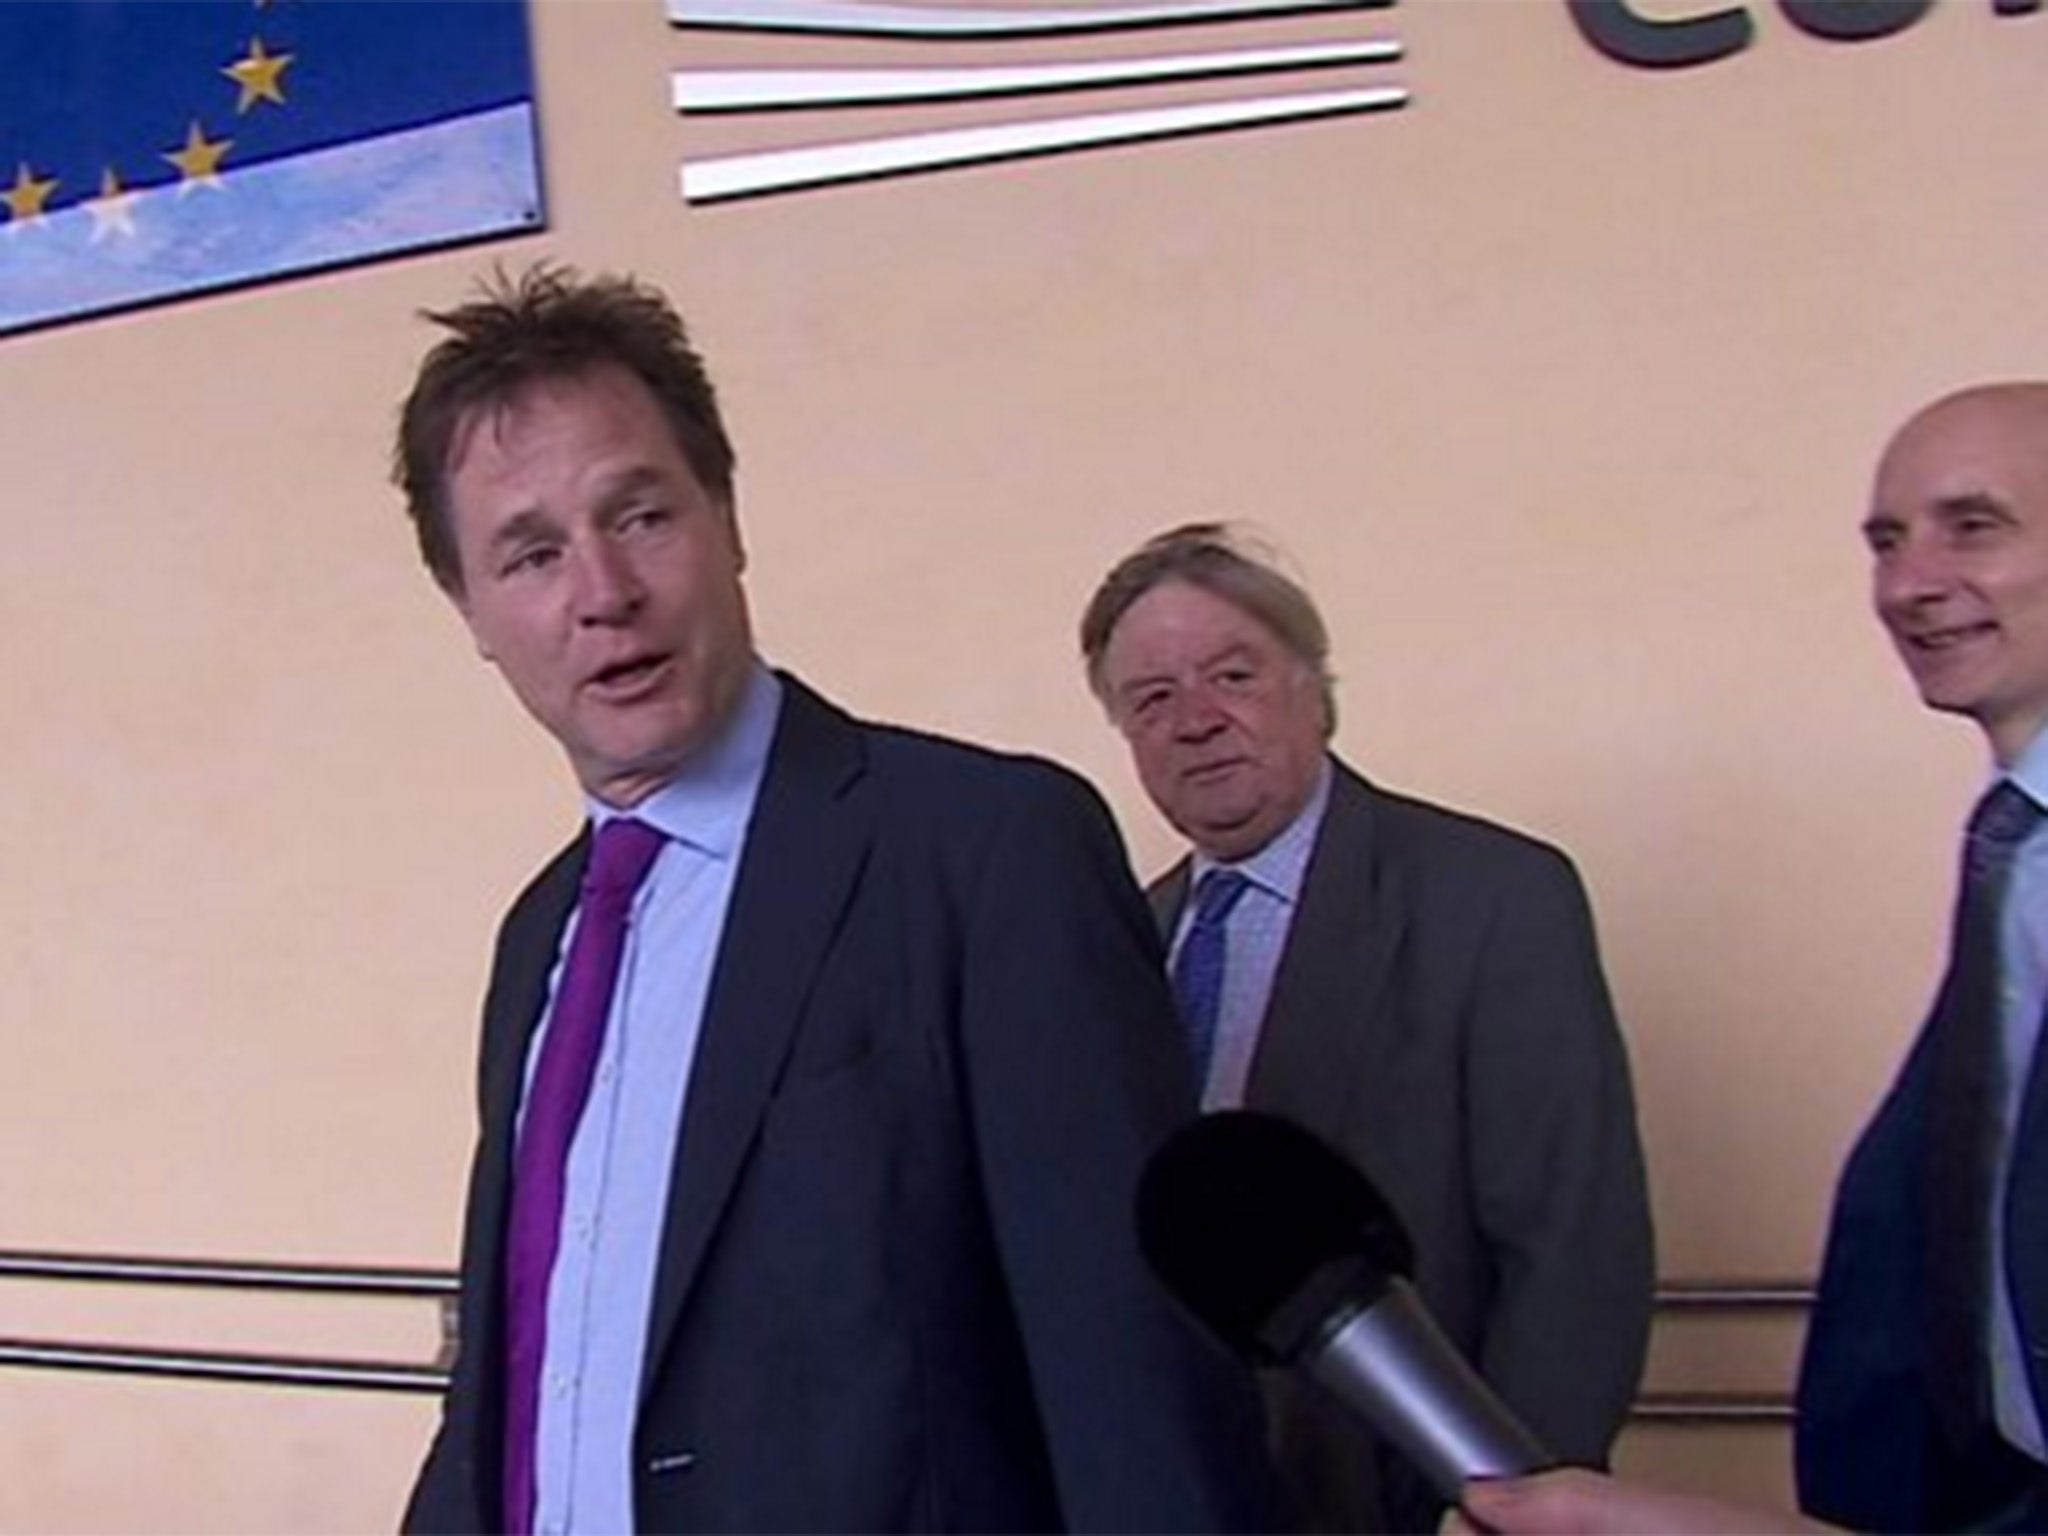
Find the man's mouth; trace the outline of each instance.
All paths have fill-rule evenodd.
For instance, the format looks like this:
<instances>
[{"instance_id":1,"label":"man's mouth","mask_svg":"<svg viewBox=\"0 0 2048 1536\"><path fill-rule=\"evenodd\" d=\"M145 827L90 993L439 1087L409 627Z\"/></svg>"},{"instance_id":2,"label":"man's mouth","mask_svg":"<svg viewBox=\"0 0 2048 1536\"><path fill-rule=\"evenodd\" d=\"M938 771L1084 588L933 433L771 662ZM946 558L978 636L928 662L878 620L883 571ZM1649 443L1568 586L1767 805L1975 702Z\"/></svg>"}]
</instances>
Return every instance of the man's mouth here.
<instances>
[{"instance_id":1,"label":"man's mouth","mask_svg":"<svg viewBox=\"0 0 2048 1536\"><path fill-rule=\"evenodd\" d=\"M664 653L622 659L599 669L588 678L586 687L604 697L631 697L659 678L669 659Z\"/></svg>"},{"instance_id":2,"label":"man's mouth","mask_svg":"<svg viewBox=\"0 0 2048 1536\"><path fill-rule=\"evenodd\" d=\"M1196 784L1210 782L1228 775L1240 766L1243 760L1233 757L1196 765L1184 770L1182 776L1185 781Z\"/></svg>"},{"instance_id":3,"label":"man's mouth","mask_svg":"<svg viewBox=\"0 0 2048 1536\"><path fill-rule=\"evenodd\" d=\"M1938 655L1975 640L1982 639L1994 633L1995 625L1988 621L1906 633L1902 637L1904 643L1913 653L1931 656Z\"/></svg>"}]
</instances>

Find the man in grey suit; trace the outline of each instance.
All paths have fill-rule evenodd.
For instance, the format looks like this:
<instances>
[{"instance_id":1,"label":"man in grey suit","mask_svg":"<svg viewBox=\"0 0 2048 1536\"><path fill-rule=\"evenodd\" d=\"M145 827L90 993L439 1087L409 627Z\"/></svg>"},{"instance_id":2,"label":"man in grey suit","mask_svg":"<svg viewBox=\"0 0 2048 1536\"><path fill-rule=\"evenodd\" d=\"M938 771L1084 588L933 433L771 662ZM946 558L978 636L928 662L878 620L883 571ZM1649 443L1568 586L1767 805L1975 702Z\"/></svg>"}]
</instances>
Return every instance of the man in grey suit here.
<instances>
[{"instance_id":1,"label":"man in grey suit","mask_svg":"<svg viewBox=\"0 0 2048 1536\"><path fill-rule=\"evenodd\" d=\"M1652 1236L1627 1061L1600 965L1587 901L1572 865L1559 851L1501 827L1377 788L1329 752L1335 717L1325 626L1307 593L1231 527L1197 523L1156 536L1108 574L1082 617L1081 642L1091 686L1128 743L1147 794L1195 848L1151 890L1180 991L1212 923L1206 1059L1197 1063L1207 1108L1246 1105L1292 1117L1353 1157L1401 1212L1418 1245L1417 1284L1430 1309L1487 1380L1562 1459L1600 1465L1623 1423L1642 1369L1653 1288ZM1315 1529L1430 1529L1440 1506L1411 1469L1293 1381L1271 1383L1276 1456Z\"/></svg>"},{"instance_id":2,"label":"man in grey suit","mask_svg":"<svg viewBox=\"0 0 2048 1536\"><path fill-rule=\"evenodd\" d=\"M640 284L539 268L449 313L403 412L397 463L425 561L487 659L566 753L581 788L583 827L516 901L501 930L484 1011L476 1150L462 1253L461 1342L441 1425L407 1511L408 1529L544 1532L1270 1529L1276 1507L1251 1384L1173 1312L1141 1264L1129 1211L1139 1169L1154 1146L1195 1110L1149 921L1106 808L1075 776L1050 764L854 719L760 659L752 641L730 445L704 364L663 297Z\"/></svg>"}]
</instances>

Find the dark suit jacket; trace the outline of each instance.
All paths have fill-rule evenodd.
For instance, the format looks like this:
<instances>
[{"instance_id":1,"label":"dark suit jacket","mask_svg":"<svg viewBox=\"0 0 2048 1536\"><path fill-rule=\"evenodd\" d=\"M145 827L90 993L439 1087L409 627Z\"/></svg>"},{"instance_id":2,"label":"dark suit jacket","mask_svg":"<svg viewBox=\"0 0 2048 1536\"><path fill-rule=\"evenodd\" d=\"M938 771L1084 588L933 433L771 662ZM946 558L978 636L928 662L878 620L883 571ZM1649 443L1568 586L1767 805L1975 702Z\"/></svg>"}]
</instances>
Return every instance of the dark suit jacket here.
<instances>
[{"instance_id":1,"label":"dark suit jacket","mask_svg":"<svg viewBox=\"0 0 2048 1536\"><path fill-rule=\"evenodd\" d=\"M1088 787L1055 766L856 722L786 678L783 709L721 942L677 1154L631 1470L640 1530L1200 1530L1270 1526L1276 1509L1251 1385L1170 1308L1137 1253L1130 1204L1142 1159L1192 1108L1155 941L1108 813ZM501 934L483 1022L480 1122L462 1258L461 1346L440 1429L407 1513L411 1529L477 1530L499 1522L501 1262L513 1117L524 1055L587 851L587 834L551 864L511 909Z\"/></svg>"},{"instance_id":2,"label":"dark suit jacket","mask_svg":"<svg viewBox=\"0 0 2048 1536\"><path fill-rule=\"evenodd\" d=\"M1515 832L1378 789L1339 763L1254 1056L1246 1103L1293 1118L1351 1156L1392 1201L1416 1239L1418 1288L1434 1316L1490 1383L1562 1459L1600 1464L1624 1421L1643 1368L1654 1279L1651 1227L1626 1056L1599 962L1588 904L1574 869L1561 853ZM1282 1378L1269 1384L1281 1473L1319 1530L1434 1529L1439 1504L1395 1453L1375 1447L1312 1389ZM1153 888L1154 912L1169 933L1187 892L1185 863Z\"/></svg>"},{"instance_id":3,"label":"dark suit jacket","mask_svg":"<svg viewBox=\"0 0 2048 1536\"><path fill-rule=\"evenodd\" d=\"M1865 1531L2048 1530L2048 1480L2037 1466L2004 1446L1985 1406L1975 1425L1945 1424L1934 1406L1926 1262L1931 1252L1924 1199L1928 1102L1937 1035L1953 994L1952 975L1889 1094L1859 1140L1840 1179L1798 1384L1795 1459L1801 1506L1817 1517ZM2048 1414L2048 1117L2048 1053L2037 1052L2018 1123L2004 1209L2008 1274L2036 1406Z\"/></svg>"}]
</instances>

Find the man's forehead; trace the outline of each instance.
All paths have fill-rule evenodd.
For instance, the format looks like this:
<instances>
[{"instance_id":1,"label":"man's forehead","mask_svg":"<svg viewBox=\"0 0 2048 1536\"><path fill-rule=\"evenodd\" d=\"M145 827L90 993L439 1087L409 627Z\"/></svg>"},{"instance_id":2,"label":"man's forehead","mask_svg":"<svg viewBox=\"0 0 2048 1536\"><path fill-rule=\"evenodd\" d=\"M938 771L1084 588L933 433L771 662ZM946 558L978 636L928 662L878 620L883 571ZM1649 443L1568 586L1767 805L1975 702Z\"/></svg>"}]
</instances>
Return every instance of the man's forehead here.
<instances>
[{"instance_id":1,"label":"man's forehead","mask_svg":"<svg viewBox=\"0 0 2048 1536\"><path fill-rule=\"evenodd\" d=\"M1166 642L1178 650L1215 654L1233 650L1284 645L1277 633L1259 614L1229 593L1176 576L1156 584L1131 602L1110 635L1109 650L1130 649L1117 642L1141 642L1140 638Z\"/></svg>"},{"instance_id":2,"label":"man's forehead","mask_svg":"<svg viewBox=\"0 0 2048 1536\"><path fill-rule=\"evenodd\" d=\"M1905 424L1886 447L1873 480L1873 511L1903 516L1917 507L2017 492L2021 485L2048 495L2048 385L1985 386L1952 395L1924 409Z\"/></svg>"},{"instance_id":3,"label":"man's forehead","mask_svg":"<svg viewBox=\"0 0 2048 1536\"><path fill-rule=\"evenodd\" d=\"M2001 456L2048 459L2048 383L2013 383L1977 386L1944 397L1915 414L1897 433L1884 457L1888 461Z\"/></svg>"}]
</instances>

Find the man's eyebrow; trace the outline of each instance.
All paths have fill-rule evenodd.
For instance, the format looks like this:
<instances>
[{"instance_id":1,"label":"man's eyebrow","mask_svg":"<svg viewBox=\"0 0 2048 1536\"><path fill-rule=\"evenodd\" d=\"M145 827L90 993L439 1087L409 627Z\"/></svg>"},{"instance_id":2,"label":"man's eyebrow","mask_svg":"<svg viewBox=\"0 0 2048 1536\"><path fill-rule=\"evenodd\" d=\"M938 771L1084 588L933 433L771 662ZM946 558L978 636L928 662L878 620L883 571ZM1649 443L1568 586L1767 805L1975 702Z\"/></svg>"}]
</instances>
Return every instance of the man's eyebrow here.
<instances>
[{"instance_id":1,"label":"man's eyebrow","mask_svg":"<svg viewBox=\"0 0 2048 1536\"><path fill-rule=\"evenodd\" d=\"M528 508L506 519L493 533L489 541L491 548L501 548L537 538L552 531L553 523L541 510Z\"/></svg>"},{"instance_id":2,"label":"man's eyebrow","mask_svg":"<svg viewBox=\"0 0 2048 1536\"><path fill-rule=\"evenodd\" d=\"M2004 499L1988 491L1966 491L1941 497L1934 503L1936 512L1943 517L1982 513L1991 513L2001 516L2011 516L2011 509Z\"/></svg>"},{"instance_id":3,"label":"man's eyebrow","mask_svg":"<svg viewBox=\"0 0 2048 1536\"><path fill-rule=\"evenodd\" d=\"M661 487L666 481L658 469L650 465L635 465L624 469L602 486L599 502L605 509L614 509L621 503L647 490Z\"/></svg>"},{"instance_id":4,"label":"man's eyebrow","mask_svg":"<svg viewBox=\"0 0 2048 1536\"><path fill-rule=\"evenodd\" d=\"M1161 670L1155 670L1127 678L1115 686L1114 691L1120 697L1172 680L1172 673Z\"/></svg>"}]
</instances>

